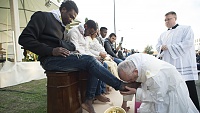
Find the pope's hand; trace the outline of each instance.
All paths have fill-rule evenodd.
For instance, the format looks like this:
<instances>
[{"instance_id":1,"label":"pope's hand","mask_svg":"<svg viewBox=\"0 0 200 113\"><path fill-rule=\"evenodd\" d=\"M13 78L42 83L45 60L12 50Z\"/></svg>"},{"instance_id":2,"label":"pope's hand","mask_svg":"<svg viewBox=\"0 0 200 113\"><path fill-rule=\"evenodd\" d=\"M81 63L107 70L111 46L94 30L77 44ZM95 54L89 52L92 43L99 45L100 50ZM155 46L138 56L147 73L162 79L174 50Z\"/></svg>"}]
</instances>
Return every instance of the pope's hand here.
<instances>
[{"instance_id":1,"label":"pope's hand","mask_svg":"<svg viewBox=\"0 0 200 113\"><path fill-rule=\"evenodd\" d=\"M136 94L136 89L135 88L131 88L127 86L124 87L129 91L123 92L125 91L121 91L119 92L123 95L129 95Z\"/></svg>"}]
</instances>

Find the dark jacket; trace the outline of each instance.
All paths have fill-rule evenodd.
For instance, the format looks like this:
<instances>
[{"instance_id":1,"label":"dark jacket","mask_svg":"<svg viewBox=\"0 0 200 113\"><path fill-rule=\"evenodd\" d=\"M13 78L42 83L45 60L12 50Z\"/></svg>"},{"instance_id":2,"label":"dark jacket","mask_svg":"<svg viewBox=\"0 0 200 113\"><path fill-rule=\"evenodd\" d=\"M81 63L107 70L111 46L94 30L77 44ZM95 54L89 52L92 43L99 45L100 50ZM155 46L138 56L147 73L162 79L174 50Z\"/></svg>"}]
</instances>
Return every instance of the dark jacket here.
<instances>
[{"instance_id":1,"label":"dark jacket","mask_svg":"<svg viewBox=\"0 0 200 113\"><path fill-rule=\"evenodd\" d=\"M123 53L120 49L118 52L118 58L123 59L121 60L125 60L124 55L123 57Z\"/></svg>"},{"instance_id":2,"label":"dark jacket","mask_svg":"<svg viewBox=\"0 0 200 113\"><path fill-rule=\"evenodd\" d=\"M65 27L63 27L59 21L54 17L52 13L48 12L42 12L40 11L33 14L27 26L23 31L19 37L19 44L23 46L24 48L33 52L38 55L39 55L39 61L41 58L45 58L47 56L51 56L52 54L53 48L57 47L61 47L60 42L60 40L64 39L64 35Z\"/></svg>"},{"instance_id":3,"label":"dark jacket","mask_svg":"<svg viewBox=\"0 0 200 113\"><path fill-rule=\"evenodd\" d=\"M115 46L111 43L110 39L106 38L104 42L104 47L106 52L113 57L114 57L118 58L116 54L117 52L114 47Z\"/></svg>"}]
</instances>

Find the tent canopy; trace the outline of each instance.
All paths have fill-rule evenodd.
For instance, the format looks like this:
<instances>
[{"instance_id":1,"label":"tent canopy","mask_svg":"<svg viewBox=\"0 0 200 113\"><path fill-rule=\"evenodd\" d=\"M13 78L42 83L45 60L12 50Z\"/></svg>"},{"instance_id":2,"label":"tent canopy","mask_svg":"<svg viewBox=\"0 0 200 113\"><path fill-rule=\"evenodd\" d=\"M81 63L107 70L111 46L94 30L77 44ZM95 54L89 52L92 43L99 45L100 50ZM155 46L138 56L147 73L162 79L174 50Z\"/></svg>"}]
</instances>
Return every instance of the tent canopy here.
<instances>
[{"instance_id":1,"label":"tent canopy","mask_svg":"<svg viewBox=\"0 0 200 113\"><path fill-rule=\"evenodd\" d=\"M20 21L20 28L21 30L26 26L29 21L32 14L37 11L49 11L54 9L58 9L58 6L52 3L50 3L46 0L18 0L19 17ZM9 0L0 0L0 15L1 13L0 20L0 32L7 31L7 30L11 30L11 20L10 5ZM44 5L47 4L46 6ZM47 5L50 4L52 5ZM48 6L50 7L47 7Z\"/></svg>"},{"instance_id":2,"label":"tent canopy","mask_svg":"<svg viewBox=\"0 0 200 113\"><path fill-rule=\"evenodd\" d=\"M50 11L54 9L58 9L59 7L49 0L18 0L17 2L14 0L0 0L0 39L0 43L2 43L2 49L3 47L5 51L8 55L8 47L13 47L13 51L9 53L13 53L16 55L21 56L16 60L19 61L18 59L21 59L22 55L22 52L18 44L18 37L21 32L26 26L30 19L30 18L34 12L39 11ZM18 11L17 11L13 8L13 4L14 5L18 7ZM14 9L14 11L12 10L10 9ZM18 26L16 24L17 22ZM14 24L15 22L15 26ZM16 32L13 32L14 31Z\"/></svg>"}]
</instances>

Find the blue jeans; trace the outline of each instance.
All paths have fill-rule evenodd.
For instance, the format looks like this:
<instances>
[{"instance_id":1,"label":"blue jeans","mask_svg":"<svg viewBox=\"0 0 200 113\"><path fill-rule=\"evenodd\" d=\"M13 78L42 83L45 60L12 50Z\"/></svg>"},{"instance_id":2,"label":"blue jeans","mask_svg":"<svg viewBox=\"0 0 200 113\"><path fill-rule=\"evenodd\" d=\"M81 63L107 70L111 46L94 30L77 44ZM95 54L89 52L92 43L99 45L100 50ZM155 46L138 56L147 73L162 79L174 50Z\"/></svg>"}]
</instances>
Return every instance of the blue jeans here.
<instances>
[{"instance_id":1,"label":"blue jeans","mask_svg":"<svg viewBox=\"0 0 200 113\"><path fill-rule=\"evenodd\" d=\"M112 57L115 59L113 61L117 63L117 65L123 61L123 60L118 58Z\"/></svg>"},{"instance_id":2,"label":"blue jeans","mask_svg":"<svg viewBox=\"0 0 200 113\"><path fill-rule=\"evenodd\" d=\"M72 69L76 69L86 71L88 71L90 76L88 79L88 82L86 92L86 99L93 99L95 95L96 90L98 83L98 79L113 87L116 90L120 90L118 89L122 88L122 81L117 78L113 75L105 68L103 66L100 62L93 57L92 56L84 55L78 57L74 55L71 55L66 57L56 56L51 56L46 58L41 64L44 69L48 71L67 71Z\"/></svg>"},{"instance_id":3,"label":"blue jeans","mask_svg":"<svg viewBox=\"0 0 200 113\"><path fill-rule=\"evenodd\" d=\"M102 94L106 92L106 84L100 80L98 82L97 89L95 95L97 96ZM103 65L107 70L108 68L108 67L107 63L104 62Z\"/></svg>"}]
</instances>

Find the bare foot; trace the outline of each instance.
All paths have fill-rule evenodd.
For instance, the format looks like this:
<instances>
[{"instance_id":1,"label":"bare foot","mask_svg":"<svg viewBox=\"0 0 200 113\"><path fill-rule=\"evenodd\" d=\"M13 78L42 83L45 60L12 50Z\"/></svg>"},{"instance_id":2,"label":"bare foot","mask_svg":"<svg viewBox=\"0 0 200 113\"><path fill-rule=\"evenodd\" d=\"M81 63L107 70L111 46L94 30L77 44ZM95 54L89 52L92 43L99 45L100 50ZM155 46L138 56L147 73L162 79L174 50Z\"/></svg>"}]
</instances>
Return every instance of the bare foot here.
<instances>
[{"instance_id":1,"label":"bare foot","mask_svg":"<svg viewBox=\"0 0 200 113\"><path fill-rule=\"evenodd\" d=\"M103 95L105 96L106 95L110 94L110 93L106 91Z\"/></svg>"},{"instance_id":2,"label":"bare foot","mask_svg":"<svg viewBox=\"0 0 200 113\"><path fill-rule=\"evenodd\" d=\"M130 107L127 107L127 101L123 101L122 106L121 106L126 112L129 111Z\"/></svg>"},{"instance_id":3,"label":"bare foot","mask_svg":"<svg viewBox=\"0 0 200 113\"><path fill-rule=\"evenodd\" d=\"M93 100L87 100L83 103L81 104L83 105L81 105L83 109L84 109L90 113L95 113L95 111L92 105Z\"/></svg>"},{"instance_id":4,"label":"bare foot","mask_svg":"<svg viewBox=\"0 0 200 113\"><path fill-rule=\"evenodd\" d=\"M106 92L111 92L111 87L110 86L106 86Z\"/></svg>"},{"instance_id":5,"label":"bare foot","mask_svg":"<svg viewBox=\"0 0 200 113\"><path fill-rule=\"evenodd\" d=\"M123 83L123 85L121 89L119 90L122 91L126 91L124 92L128 91L130 91L124 87L127 86L131 88L135 88L136 89L141 86L141 83L139 82L132 82L130 83Z\"/></svg>"},{"instance_id":6,"label":"bare foot","mask_svg":"<svg viewBox=\"0 0 200 113\"><path fill-rule=\"evenodd\" d=\"M96 96L95 98L100 101L103 102L110 102L110 99L107 97L101 94L101 95Z\"/></svg>"},{"instance_id":7,"label":"bare foot","mask_svg":"<svg viewBox=\"0 0 200 113\"><path fill-rule=\"evenodd\" d=\"M121 107L127 112L128 112L130 108L131 107Z\"/></svg>"}]
</instances>

